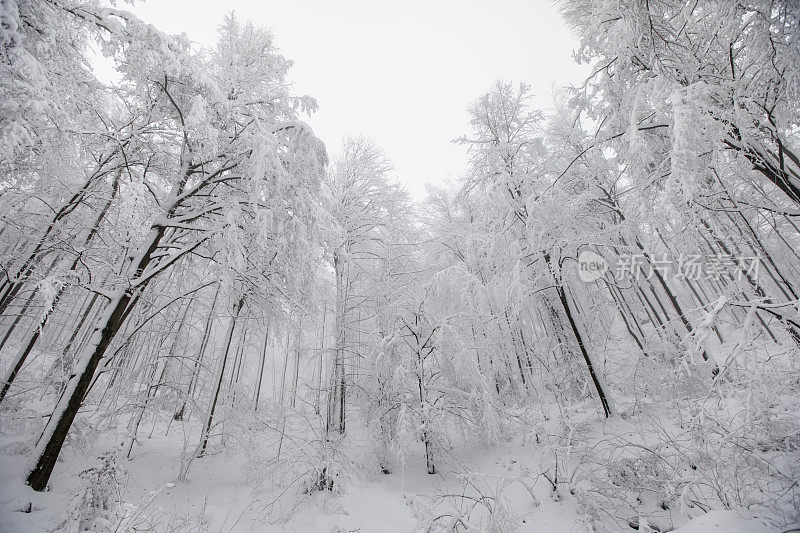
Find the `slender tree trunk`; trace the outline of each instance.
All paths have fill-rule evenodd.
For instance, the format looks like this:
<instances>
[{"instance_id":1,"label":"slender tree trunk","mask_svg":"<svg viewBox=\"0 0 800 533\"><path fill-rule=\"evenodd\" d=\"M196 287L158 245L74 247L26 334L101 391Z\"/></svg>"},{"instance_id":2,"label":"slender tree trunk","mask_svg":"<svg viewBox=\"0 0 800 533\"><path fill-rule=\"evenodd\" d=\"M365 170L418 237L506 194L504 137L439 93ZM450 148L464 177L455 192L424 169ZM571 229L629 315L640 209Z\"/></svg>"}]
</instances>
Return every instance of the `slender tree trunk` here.
<instances>
[{"instance_id":1,"label":"slender tree trunk","mask_svg":"<svg viewBox=\"0 0 800 533\"><path fill-rule=\"evenodd\" d=\"M333 381L328 400L328 412L326 428L328 432L335 431L343 435L346 429L346 391L345 352L347 339L346 330L346 323L347 281L344 270L346 266L336 253L334 260L334 264L336 275L337 292L336 313L336 345L334 349Z\"/></svg>"},{"instance_id":2,"label":"slender tree trunk","mask_svg":"<svg viewBox=\"0 0 800 533\"><path fill-rule=\"evenodd\" d=\"M64 205L60 207L53 217L37 243L17 270L17 274L6 283L5 291L0 298L0 315L2 315L15 296L24 285L26 280L31 274L42 257L42 251L47 243L49 236L57 227L60 221L71 213L83 203L93 183L107 174L102 168L108 164L119 148L115 147L109 155L102 156L97 169L83 184Z\"/></svg>"},{"instance_id":3,"label":"slender tree trunk","mask_svg":"<svg viewBox=\"0 0 800 533\"><path fill-rule=\"evenodd\" d=\"M642 342L633 330L627 317L622 305L616 293L609 284L607 280L604 279L605 284L608 291L615 303L615 305L629 335L634 341L644 356L648 357L647 353Z\"/></svg>"},{"instance_id":4,"label":"slender tree trunk","mask_svg":"<svg viewBox=\"0 0 800 533\"><path fill-rule=\"evenodd\" d=\"M215 411L223 380L227 360L237 319L244 303L244 295L234 304L226 335L224 348L218 368L216 384L209 407L206 422L203 427L200 442L196 456L201 457L205 452L207 445Z\"/></svg>"},{"instance_id":5,"label":"slender tree trunk","mask_svg":"<svg viewBox=\"0 0 800 533\"><path fill-rule=\"evenodd\" d=\"M290 354L289 350L290 346L290 334L287 330L287 337L286 348L284 352L284 362L281 378L280 403L283 407L286 393L286 377L287 373Z\"/></svg>"},{"instance_id":6,"label":"slender tree trunk","mask_svg":"<svg viewBox=\"0 0 800 533\"><path fill-rule=\"evenodd\" d=\"M45 489L68 432L82 403L99 364L130 311L129 306L146 287L147 281L143 280L138 284L118 289L94 329L92 340L83 352L76 373L69 381L63 395L57 404L34 452L32 464L26 481L34 490L41 491ZM131 262L133 275L130 279L136 279L143 274L153 260L164 232L164 226L154 226L140 254Z\"/></svg>"},{"instance_id":7,"label":"slender tree trunk","mask_svg":"<svg viewBox=\"0 0 800 533\"><path fill-rule=\"evenodd\" d=\"M179 410L172 416L176 420L182 420L184 415L188 399L192 398L199 376L200 367L209 341L220 289L220 283L217 281L217 286L210 310L207 319L204 330L204 334L196 357L194 366L187 389L186 395Z\"/></svg>"},{"instance_id":8,"label":"slender tree trunk","mask_svg":"<svg viewBox=\"0 0 800 533\"><path fill-rule=\"evenodd\" d=\"M508 309L504 309L504 318L508 329L512 347L516 360L517 365L523 388L527 390L528 385L522 360L520 353L521 349L515 336L514 330L512 326L508 311Z\"/></svg>"},{"instance_id":9,"label":"slender tree trunk","mask_svg":"<svg viewBox=\"0 0 800 533\"><path fill-rule=\"evenodd\" d=\"M600 382L595 372L593 365L573 317L563 285L558 278L557 274L552 265L549 253L545 253L544 257L555 283L557 292L568 321L586 365L600 401L606 419L611 413L610 407Z\"/></svg>"},{"instance_id":10,"label":"slender tree trunk","mask_svg":"<svg viewBox=\"0 0 800 533\"><path fill-rule=\"evenodd\" d=\"M239 339L233 366L231 370L231 379L228 390L229 403L232 408L236 404L237 388L245 354L244 350L246 345L248 329L246 323L243 323L241 330L240 339Z\"/></svg>"},{"instance_id":11,"label":"slender tree trunk","mask_svg":"<svg viewBox=\"0 0 800 533\"><path fill-rule=\"evenodd\" d=\"M158 368L155 369L154 376L157 375L159 379L152 378L149 382L145 390L144 398L139 407L135 421L132 425L131 434L126 457L130 460L133 447L136 441L139 426L147 409L147 407L152 397L154 397L158 386L166 372L167 364L167 360L163 360L158 363L161 368L160 373Z\"/></svg>"},{"instance_id":12,"label":"slender tree trunk","mask_svg":"<svg viewBox=\"0 0 800 533\"><path fill-rule=\"evenodd\" d=\"M258 371L257 383L254 395L254 411L257 411L258 407L263 378L264 371L269 338L269 333L270 323L268 322L265 329L261 355Z\"/></svg>"},{"instance_id":13,"label":"slender tree trunk","mask_svg":"<svg viewBox=\"0 0 800 533\"><path fill-rule=\"evenodd\" d=\"M292 394L290 400L290 407L294 408L296 405L296 400L299 378L299 373L301 342L302 322L298 326L299 331L298 331L296 339L295 348L294 374L293 379Z\"/></svg>"},{"instance_id":14,"label":"slender tree trunk","mask_svg":"<svg viewBox=\"0 0 800 533\"><path fill-rule=\"evenodd\" d=\"M325 305L323 311L323 315L321 331L320 348L318 359L317 378L316 395L315 410L315 414L320 415L321 413L322 379L324 368L325 342L325 331L327 316L327 305Z\"/></svg>"}]
</instances>

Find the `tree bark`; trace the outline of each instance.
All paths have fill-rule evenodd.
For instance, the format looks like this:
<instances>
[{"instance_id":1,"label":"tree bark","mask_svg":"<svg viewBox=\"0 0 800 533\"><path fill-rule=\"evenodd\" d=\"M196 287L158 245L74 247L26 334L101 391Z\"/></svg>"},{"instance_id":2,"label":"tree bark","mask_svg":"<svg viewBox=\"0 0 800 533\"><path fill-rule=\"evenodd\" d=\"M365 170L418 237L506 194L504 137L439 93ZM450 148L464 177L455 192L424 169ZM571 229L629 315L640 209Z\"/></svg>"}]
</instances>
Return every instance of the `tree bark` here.
<instances>
[{"instance_id":1,"label":"tree bark","mask_svg":"<svg viewBox=\"0 0 800 533\"><path fill-rule=\"evenodd\" d=\"M122 325L129 312L129 305L147 285L147 279L138 284L132 284L125 288L117 289L103 315L94 329L92 340L85 350L80 360L77 373L69 379L66 390L57 404L34 452L34 460L26 481L34 490L41 491L45 489L68 432L82 403L97 368L106 351ZM140 255L135 259L132 280L137 279L153 261L153 257L164 234L164 227L152 227L147 243Z\"/></svg>"},{"instance_id":2,"label":"tree bark","mask_svg":"<svg viewBox=\"0 0 800 533\"><path fill-rule=\"evenodd\" d=\"M265 330L261 356L259 364L257 384L254 395L254 411L257 411L259 403L260 393L262 385L267 351L269 338L269 321L265 329Z\"/></svg>"},{"instance_id":3,"label":"tree bark","mask_svg":"<svg viewBox=\"0 0 800 533\"><path fill-rule=\"evenodd\" d=\"M58 290L54 297L50 307L39 321L38 326L33 329L23 343L23 345L2 384L0 391L0 403L4 398L7 392L33 348L66 289L65 283ZM112 194L98 214L82 245L87 246L91 243L116 196L119 189L119 172L112 183ZM71 272L76 268L80 260L80 254L73 260L67 271ZM8 330L0 346L5 343L18 320L16 320ZM26 308L35 295L35 290L26 304Z\"/></svg>"},{"instance_id":4,"label":"tree bark","mask_svg":"<svg viewBox=\"0 0 800 533\"><path fill-rule=\"evenodd\" d=\"M551 274L554 280L557 292L571 329L587 367L589 373L599 398L605 418L609 417L611 411L604 391L594 369L593 365L573 317L563 285L558 278L557 274L552 265L552 261L549 253L545 253L544 257Z\"/></svg>"},{"instance_id":5,"label":"tree bark","mask_svg":"<svg viewBox=\"0 0 800 533\"><path fill-rule=\"evenodd\" d=\"M207 419L204 425L199 447L196 456L201 457L205 452L207 445L215 411L223 380L227 360L237 319L244 302L245 297L243 295L234 305L226 334L225 347L220 360L217 376L215 390L210 403Z\"/></svg>"}]
</instances>

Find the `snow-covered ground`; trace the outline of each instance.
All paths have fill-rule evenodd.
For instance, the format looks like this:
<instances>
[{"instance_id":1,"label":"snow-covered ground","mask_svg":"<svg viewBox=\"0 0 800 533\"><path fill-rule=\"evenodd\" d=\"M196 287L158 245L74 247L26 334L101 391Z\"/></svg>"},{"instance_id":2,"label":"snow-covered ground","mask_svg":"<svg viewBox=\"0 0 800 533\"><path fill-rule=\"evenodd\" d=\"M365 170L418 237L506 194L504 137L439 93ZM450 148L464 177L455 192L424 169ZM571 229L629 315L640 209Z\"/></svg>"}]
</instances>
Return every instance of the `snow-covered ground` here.
<instances>
[{"instance_id":1,"label":"snow-covered ground","mask_svg":"<svg viewBox=\"0 0 800 533\"><path fill-rule=\"evenodd\" d=\"M559 484L557 492L539 470L545 449L531 440L518 439L491 446L473 443L452 449L446 462L435 475L426 474L423 454L410 451L406 467L389 474L370 472L367 464L353 460L353 470L336 490L286 493L269 476L253 483L253 464L233 446L214 445L206 456L193 461L186 481L177 481L185 439L196 435L184 435L176 422L165 436L165 427L155 427L150 438L144 436L128 460L120 443L97 436L64 453L51 480L50 491L37 493L22 483L29 436L22 433L3 436L0 459L0 531L18 532L62 530L81 525L78 519L67 520L84 483L81 472L100 463L97 456L114 449L118 450L118 462L125 472L117 477L124 505L110 514L107 522L98 519L85 525L89 530L166 531L363 532L462 531L512 531L546 533L567 533L592 531L569 484ZM680 533L727 532L758 533L779 531L764 521L726 511L715 511L678 524L632 519L628 531L668 531L677 526ZM352 457L359 457L358 445L348 450Z\"/></svg>"}]
</instances>

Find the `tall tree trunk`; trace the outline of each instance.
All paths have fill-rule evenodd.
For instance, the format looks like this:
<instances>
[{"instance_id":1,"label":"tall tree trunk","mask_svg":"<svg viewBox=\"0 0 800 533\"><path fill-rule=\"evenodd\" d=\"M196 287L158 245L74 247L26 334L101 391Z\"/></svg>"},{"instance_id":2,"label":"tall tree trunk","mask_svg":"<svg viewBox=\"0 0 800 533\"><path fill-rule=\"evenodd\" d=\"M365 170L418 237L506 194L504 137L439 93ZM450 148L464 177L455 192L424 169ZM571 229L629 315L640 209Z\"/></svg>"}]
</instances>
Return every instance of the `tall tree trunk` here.
<instances>
[{"instance_id":1,"label":"tall tree trunk","mask_svg":"<svg viewBox=\"0 0 800 533\"><path fill-rule=\"evenodd\" d=\"M246 345L248 329L246 322L242 325L233 365L231 369L231 374L226 403L229 403L232 408L235 405L237 388L244 356L245 355L244 350Z\"/></svg>"},{"instance_id":2,"label":"tall tree trunk","mask_svg":"<svg viewBox=\"0 0 800 533\"><path fill-rule=\"evenodd\" d=\"M318 359L317 378L316 395L315 410L315 414L320 415L321 411L322 381L322 377L324 366L325 344L325 331L327 315L327 305L325 305L323 309L323 314L321 331L320 348Z\"/></svg>"},{"instance_id":3,"label":"tall tree trunk","mask_svg":"<svg viewBox=\"0 0 800 533\"><path fill-rule=\"evenodd\" d=\"M279 402L283 407L286 393L286 377L287 373L290 354L289 347L290 349L290 333L291 332L287 331L287 335L286 348L284 351L284 362L281 377L280 402Z\"/></svg>"},{"instance_id":4,"label":"tall tree trunk","mask_svg":"<svg viewBox=\"0 0 800 533\"><path fill-rule=\"evenodd\" d=\"M215 411L222 384L228 356L237 319L244 303L245 297L243 296L234 304L226 335L224 348L218 368L216 384L215 389L210 402L207 418L202 431L200 442L196 456L201 457L205 452L207 445Z\"/></svg>"},{"instance_id":5,"label":"tall tree trunk","mask_svg":"<svg viewBox=\"0 0 800 533\"><path fill-rule=\"evenodd\" d=\"M267 349L268 347L270 322L269 324L269 320L265 328L264 337L262 348L261 357L259 363L257 383L254 394L254 411L257 411L259 403L260 394L263 380L263 375L265 366Z\"/></svg>"},{"instance_id":6,"label":"tall tree trunk","mask_svg":"<svg viewBox=\"0 0 800 533\"><path fill-rule=\"evenodd\" d=\"M61 449L97 367L100 361L121 325L121 318L132 296L131 291L125 291L114 298L95 329L92 342L84 352L78 365L77 374L70 379L65 390L54 411L34 452L34 463L27 477L27 482L34 490L41 491L45 489Z\"/></svg>"},{"instance_id":7,"label":"tall tree trunk","mask_svg":"<svg viewBox=\"0 0 800 533\"><path fill-rule=\"evenodd\" d=\"M292 390L292 394L290 400L290 407L294 408L296 405L296 400L299 378L299 373L301 342L302 322L298 326L298 331L295 343L295 349L294 372Z\"/></svg>"},{"instance_id":8,"label":"tall tree trunk","mask_svg":"<svg viewBox=\"0 0 800 533\"><path fill-rule=\"evenodd\" d=\"M649 356L646 351L642 342L633 330L622 304L617 294L608 281L605 279L603 280L608 291L615 303L615 305L629 335L632 338L639 349L645 357Z\"/></svg>"},{"instance_id":9,"label":"tall tree trunk","mask_svg":"<svg viewBox=\"0 0 800 533\"><path fill-rule=\"evenodd\" d=\"M572 314L564 288L553 266L549 253L545 253L544 257L554 281L559 298L573 334L576 340L599 398L606 419L611 413L611 411L605 393L595 372L594 367L590 358Z\"/></svg>"},{"instance_id":10,"label":"tall tree trunk","mask_svg":"<svg viewBox=\"0 0 800 533\"><path fill-rule=\"evenodd\" d=\"M199 376L200 366L210 338L211 330L212 325L217 303L220 290L220 282L216 282L217 286L210 310L206 322L203 336L200 347L196 356L193 369L187 389L186 395L183 400L181 406L173 416L174 420L183 420L188 399L191 398L196 386Z\"/></svg>"},{"instance_id":11,"label":"tall tree trunk","mask_svg":"<svg viewBox=\"0 0 800 533\"><path fill-rule=\"evenodd\" d=\"M346 331L347 327L346 322L347 280L344 270L347 264L335 253L334 264L336 275L337 292L336 313L336 344L334 350L333 381L328 400L328 408L326 429L329 433L333 431L343 434L346 429L346 391L345 352L347 338Z\"/></svg>"},{"instance_id":12,"label":"tall tree trunk","mask_svg":"<svg viewBox=\"0 0 800 533\"><path fill-rule=\"evenodd\" d=\"M67 286L63 284L57 291L49 308L41 318L37 326L30 331L8 372L2 384L0 391L0 403L10 387L36 343L39 337L65 291ZM89 245L98 231L103 220L117 195L119 188L119 174L118 172L112 184L112 194L98 214L83 243L84 247ZM66 272L74 271L81 258L79 254L74 259ZM16 320L4 337L3 344L7 339L17 322ZM35 294L35 290L26 304L30 303Z\"/></svg>"},{"instance_id":13,"label":"tall tree trunk","mask_svg":"<svg viewBox=\"0 0 800 533\"><path fill-rule=\"evenodd\" d=\"M82 403L97 368L106 351L121 327L130 310L129 305L147 285L147 279L140 283L117 289L94 329L92 340L84 350L75 373L70 379L64 392L46 426L34 452L32 464L26 481L34 490L41 491L45 489L68 432ZM164 226L153 226L140 254L131 262L133 275L132 280L139 278L154 259L154 255L164 234Z\"/></svg>"}]
</instances>

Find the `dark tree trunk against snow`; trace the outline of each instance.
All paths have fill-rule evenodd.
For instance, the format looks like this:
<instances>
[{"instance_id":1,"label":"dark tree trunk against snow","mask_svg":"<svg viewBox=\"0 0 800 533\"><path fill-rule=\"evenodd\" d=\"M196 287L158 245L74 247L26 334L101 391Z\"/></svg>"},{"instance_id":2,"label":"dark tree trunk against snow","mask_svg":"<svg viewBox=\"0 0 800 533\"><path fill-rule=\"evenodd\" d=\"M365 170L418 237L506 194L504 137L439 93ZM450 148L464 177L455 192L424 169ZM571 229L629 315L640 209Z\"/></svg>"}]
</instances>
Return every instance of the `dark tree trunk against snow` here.
<instances>
[{"instance_id":1,"label":"dark tree trunk against snow","mask_svg":"<svg viewBox=\"0 0 800 533\"><path fill-rule=\"evenodd\" d=\"M231 345L234 331L239 314L246 298L242 295L234 305L225 338L224 348L218 368L216 383L201 437L200 442L196 456L201 457L205 452L207 445L215 411L223 381L227 360Z\"/></svg>"},{"instance_id":2,"label":"dark tree trunk against snow","mask_svg":"<svg viewBox=\"0 0 800 533\"><path fill-rule=\"evenodd\" d=\"M429 422L428 418L423 418L422 423L423 427L422 436L422 440L424 444L426 461L426 470L428 474L432 475L436 473L436 469L433 454L432 444L431 444L428 430L426 426ZM420 368L417 380L418 384L420 406L423 416L427 409L426 400L424 393L422 362L422 356L418 353L420 361L419 364Z\"/></svg>"},{"instance_id":3,"label":"dark tree trunk against snow","mask_svg":"<svg viewBox=\"0 0 800 533\"><path fill-rule=\"evenodd\" d=\"M641 242L638 237L634 237L633 242L647 262L659 285L687 331L690 335L694 332L694 328L683 310L679 302L677 297L666 282L658 268L655 267L654 261ZM598 187L602 192L604 196L603 203L611 209L619 223L626 221L626 217L615 196L611 194L608 190L602 187ZM651 283L651 290L665 317L669 322L669 315L660 300L654 288ZM705 360L709 360L707 354L703 350L702 355ZM621 238L621 242L627 245L626 239Z\"/></svg>"},{"instance_id":4,"label":"dark tree trunk against snow","mask_svg":"<svg viewBox=\"0 0 800 533\"><path fill-rule=\"evenodd\" d=\"M264 331L264 337L257 375L258 376L254 394L254 411L258 410L261 389L262 387L263 377L265 366L269 337L269 331L270 325L268 321Z\"/></svg>"},{"instance_id":5,"label":"dark tree trunk against snow","mask_svg":"<svg viewBox=\"0 0 800 533\"><path fill-rule=\"evenodd\" d=\"M86 180L67 202L60 207L53 217L34 247L17 270L17 274L5 282L0 297L0 315L2 315L8 306L13 300L25 284L27 279L31 274L42 257L42 253L51 234L57 229L60 222L82 204L94 184L114 169L103 169L109 164L119 149L115 147L110 154L101 156L98 162L98 166L94 173L90 176ZM124 142L120 148L128 143Z\"/></svg>"},{"instance_id":6,"label":"dark tree trunk against snow","mask_svg":"<svg viewBox=\"0 0 800 533\"><path fill-rule=\"evenodd\" d=\"M408 328L412 335L415 341L415 347L417 362L417 379L420 407L420 411L422 418L421 422L423 428L421 437L424 444L426 461L426 470L429 475L436 474L436 469L433 454L433 448L429 426L431 423L431 415L429 411L429 401L427 397L427 389L425 369L425 361L433 352L436 347L429 344L432 340L437 328L433 328L427 337L423 342L420 330L420 315L415 314L414 319L414 323L415 329Z\"/></svg>"},{"instance_id":7,"label":"dark tree trunk against snow","mask_svg":"<svg viewBox=\"0 0 800 533\"><path fill-rule=\"evenodd\" d=\"M33 327L23 342L22 347L11 366L9 371L2 384L0 391L0 403L4 399L5 395L30 354L54 310L65 291L67 287L64 283L58 290L51 303L50 307L40 319L37 325ZM101 224L118 193L120 173L117 173L113 181L111 195L97 216L95 221L83 242L83 246L88 246L91 242L99 229ZM81 259L80 255L76 255L66 272L74 271ZM2 343L6 341L17 322L16 320L4 338ZM26 304L26 308L35 294L35 290Z\"/></svg>"},{"instance_id":8,"label":"dark tree trunk against snow","mask_svg":"<svg viewBox=\"0 0 800 533\"><path fill-rule=\"evenodd\" d=\"M245 350L247 339L248 330L247 323L244 323L241 329L231 372L226 403L233 407L236 403L237 386L239 382L240 374L245 354Z\"/></svg>"},{"instance_id":9,"label":"dark tree trunk against snow","mask_svg":"<svg viewBox=\"0 0 800 533\"><path fill-rule=\"evenodd\" d=\"M176 412L172 417L176 420L182 420L185 413L187 402L193 395L199 375L200 368L210 337L213 320L220 290L220 282L216 282L217 287L215 293L205 325L204 332L200 347L197 354L185 397L180 408Z\"/></svg>"},{"instance_id":10,"label":"dark tree trunk against snow","mask_svg":"<svg viewBox=\"0 0 800 533\"><path fill-rule=\"evenodd\" d=\"M736 268L738 272L747 282L758 297L768 304L773 303L773 299L767 294L761 284L747 271L743 267L741 262L736 261ZM778 288L787 300L795 300L798 298L792 286L777 272L778 276L782 279L784 283L778 280L769 267L769 260L764 269L771 277ZM723 253L734 258L734 253L724 240L705 219L701 218L700 221L702 225L708 232L714 242ZM785 327L796 344L800 344L800 331L786 322ZM756 316L763 327L774 340L775 337L767 325L760 312L756 312ZM762 244L761 251L768 259L769 256ZM709 247L713 248L710 242Z\"/></svg>"},{"instance_id":11,"label":"dark tree trunk against snow","mask_svg":"<svg viewBox=\"0 0 800 533\"><path fill-rule=\"evenodd\" d=\"M113 300L104 320L98 325L93 336L97 340L85 352L81 359L79 374L71 378L63 395L46 427L36 451L35 463L27 477L27 482L34 490L41 491L45 489L61 449L97 367L106 350L119 329L121 317L132 295L127 291Z\"/></svg>"},{"instance_id":12,"label":"dark tree trunk against snow","mask_svg":"<svg viewBox=\"0 0 800 533\"><path fill-rule=\"evenodd\" d=\"M572 332L585 362L589 373L599 398L605 418L609 416L611 412L605 393L597 376L593 365L575 321L563 286L552 264L552 260L549 253L545 253L544 258L550 272L554 280L556 289L564 312L565 313Z\"/></svg>"},{"instance_id":13,"label":"dark tree trunk against snow","mask_svg":"<svg viewBox=\"0 0 800 533\"><path fill-rule=\"evenodd\" d=\"M673 335L670 335L670 331L667 327L661 316L652 303L643 288L637 283L634 284L634 291L640 304L645 311L651 323L661 338L670 342L677 347L677 342Z\"/></svg>"},{"instance_id":14,"label":"dark tree trunk against snow","mask_svg":"<svg viewBox=\"0 0 800 533\"><path fill-rule=\"evenodd\" d=\"M347 299L346 288L347 280L344 272L345 264L338 252L334 256L334 264L336 275L336 290L337 294L335 323L336 331L336 344L334 350L333 376L331 389L329 393L327 421L326 427L328 432L334 431L344 435L346 428L346 379L345 354L347 338L346 321Z\"/></svg>"},{"instance_id":15,"label":"dark tree trunk against snow","mask_svg":"<svg viewBox=\"0 0 800 533\"><path fill-rule=\"evenodd\" d=\"M50 419L36 448L34 462L27 477L27 482L34 490L41 491L45 489L68 432L87 392L96 370L107 349L120 329L129 311L129 303L145 288L146 280L139 284L130 286L124 289L118 289L95 328L92 336L93 340L85 350L78 364L77 373L70 380ZM149 243L136 263L134 279L139 278L150 264L164 234L164 227L160 226L152 228Z\"/></svg>"},{"instance_id":16,"label":"dark tree trunk against snow","mask_svg":"<svg viewBox=\"0 0 800 533\"><path fill-rule=\"evenodd\" d=\"M754 169L762 174L794 203L800 205L800 159L781 141L779 136L775 135L778 146L779 158L770 150L755 144L751 145L742 142L741 135L737 126L729 123L730 130L728 135L723 141L727 148L741 153L752 164ZM794 168L789 165L793 162Z\"/></svg>"},{"instance_id":17,"label":"dark tree trunk against snow","mask_svg":"<svg viewBox=\"0 0 800 533\"><path fill-rule=\"evenodd\" d=\"M290 402L290 407L296 407L296 399L298 391L299 373L301 350L301 343L302 321L298 326L298 331L295 343L296 343L294 351L295 355L293 368L294 372Z\"/></svg>"},{"instance_id":18,"label":"dark tree trunk against snow","mask_svg":"<svg viewBox=\"0 0 800 533\"><path fill-rule=\"evenodd\" d=\"M508 332L514 352L516 360L518 371L523 386L526 390L528 387L528 381L525 374L525 367L523 363L521 354L522 350L522 346L520 346L519 341L516 337L516 335L510 319L508 309L504 309L504 316L505 322L508 328Z\"/></svg>"},{"instance_id":19,"label":"dark tree trunk against snow","mask_svg":"<svg viewBox=\"0 0 800 533\"><path fill-rule=\"evenodd\" d=\"M158 223L152 225L148 236L140 248L141 252L131 257L127 269L130 274L129 285L115 289L109 296L109 303L95 325L90 341L80 358L75 374L71 377L46 426L35 450L27 481L34 490L43 491L46 486L69 430L94 378L97 367L143 291L151 279L202 243L202 239L170 257L157 253L167 230L167 225ZM192 173L187 170L173 189L174 198L179 197ZM170 206L165 214L167 220L176 212L177 202Z\"/></svg>"},{"instance_id":20,"label":"dark tree trunk against snow","mask_svg":"<svg viewBox=\"0 0 800 533\"><path fill-rule=\"evenodd\" d=\"M610 283L605 279L603 280L608 291L614 301L619 314L630 337L638 347L642 354L647 357L648 355L641 340L633 330L630 323L635 320L634 316L629 319L624 308L619 296Z\"/></svg>"},{"instance_id":21,"label":"dark tree trunk against snow","mask_svg":"<svg viewBox=\"0 0 800 533\"><path fill-rule=\"evenodd\" d=\"M286 348L284 351L284 358L282 371L281 376L281 382L279 402L282 407L284 404L286 392L286 377L288 369L289 356L290 340L290 332L287 331L286 340Z\"/></svg>"},{"instance_id":22,"label":"dark tree trunk against snow","mask_svg":"<svg viewBox=\"0 0 800 533\"><path fill-rule=\"evenodd\" d=\"M327 304L323 308L323 314L321 326L320 345L318 358L316 391L315 414L320 415L321 411L322 383L322 378L324 366L325 344L325 331L327 316Z\"/></svg>"}]
</instances>

